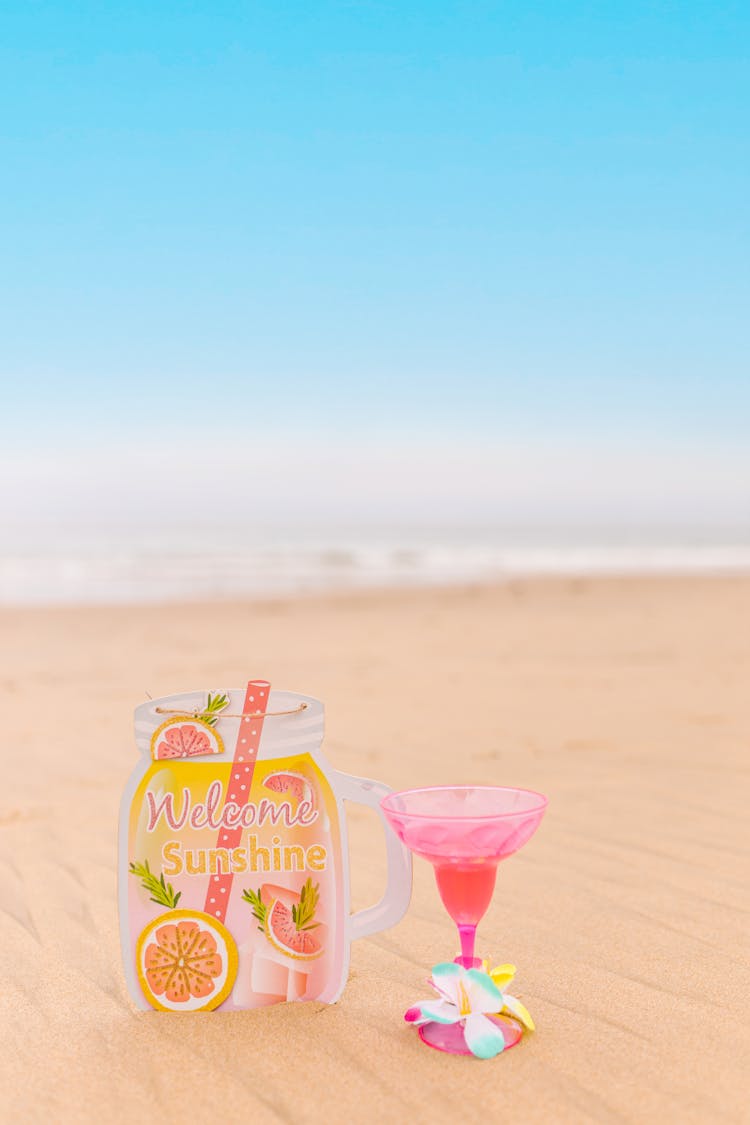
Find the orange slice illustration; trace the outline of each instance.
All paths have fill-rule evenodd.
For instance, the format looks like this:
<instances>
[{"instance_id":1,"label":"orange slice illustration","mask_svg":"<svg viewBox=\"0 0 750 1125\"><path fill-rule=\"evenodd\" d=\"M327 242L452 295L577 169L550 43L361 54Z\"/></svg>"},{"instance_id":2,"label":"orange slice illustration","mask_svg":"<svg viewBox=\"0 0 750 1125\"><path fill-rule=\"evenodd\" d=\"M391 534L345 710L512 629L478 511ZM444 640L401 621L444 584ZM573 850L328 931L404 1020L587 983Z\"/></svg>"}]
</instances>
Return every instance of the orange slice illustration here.
<instances>
[{"instance_id":1,"label":"orange slice illustration","mask_svg":"<svg viewBox=\"0 0 750 1125\"><path fill-rule=\"evenodd\" d=\"M233 937L221 922L199 911L177 909L161 915L146 926L139 936L136 947L136 967L139 981L145 997L155 1009L170 1011L194 1011L215 1009L227 998L235 982L238 959L237 949Z\"/></svg>"}]
</instances>

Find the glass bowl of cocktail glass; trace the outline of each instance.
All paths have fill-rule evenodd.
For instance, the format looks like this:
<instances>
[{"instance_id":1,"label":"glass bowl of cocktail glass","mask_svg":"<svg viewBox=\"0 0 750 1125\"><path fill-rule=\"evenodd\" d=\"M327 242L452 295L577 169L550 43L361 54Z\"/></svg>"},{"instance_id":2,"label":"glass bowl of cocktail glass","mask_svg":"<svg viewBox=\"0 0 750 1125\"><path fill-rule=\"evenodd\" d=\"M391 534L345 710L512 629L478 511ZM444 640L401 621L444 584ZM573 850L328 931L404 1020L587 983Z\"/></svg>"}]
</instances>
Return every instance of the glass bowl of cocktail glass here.
<instances>
[{"instance_id":1,"label":"glass bowl of cocktail glass","mask_svg":"<svg viewBox=\"0 0 750 1125\"><path fill-rule=\"evenodd\" d=\"M475 955L476 930L490 903L494 889L498 863L523 847L538 828L548 803L545 796L532 790L508 787L484 786L438 786L391 793L380 802L383 812L398 836L413 853L429 861L433 866L442 903L458 927L461 955L454 960L466 968L477 968L483 963ZM451 1053L468 1054L461 1027L433 1022L420 1026L420 1036L429 1045ZM523 1033L517 1021L499 1016L492 1019L502 1029L507 1048L517 1043Z\"/></svg>"}]
</instances>

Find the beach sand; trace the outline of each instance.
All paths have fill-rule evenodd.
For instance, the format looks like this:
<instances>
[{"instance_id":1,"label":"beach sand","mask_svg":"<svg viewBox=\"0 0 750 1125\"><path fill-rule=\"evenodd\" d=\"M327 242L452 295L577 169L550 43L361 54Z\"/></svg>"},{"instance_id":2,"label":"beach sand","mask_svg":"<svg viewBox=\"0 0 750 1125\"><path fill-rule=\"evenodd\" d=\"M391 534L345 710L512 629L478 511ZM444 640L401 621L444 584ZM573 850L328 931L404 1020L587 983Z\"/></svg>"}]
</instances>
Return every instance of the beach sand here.
<instances>
[{"instance_id":1,"label":"beach sand","mask_svg":"<svg viewBox=\"0 0 750 1125\"><path fill-rule=\"evenodd\" d=\"M355 1121L699 1122L748 1120L748 844L750 795L750 578L515 581L502 587L326 596L295 601L146 608L7 610L1 612L0 710L3 724L0 805L0 1117L9 1122L332 1122ZM412 907L398 927L354 944L350 982L337 1005L297 1004L250 1012L185 1016L135 1012L127 996L120 964L116 899L116 835L120 793L136 761L132 708L145 698L197 687L238 686L257 676L326 701L328 757L339 769L380 779L394 787L456 782L512 784L543 790L551 798L547 816L533 842L500 869L494 900L480 927L479 951L519 966L514 989L535 1016L538 1031L491 1063L446 1056L423 1046L401 1017L410 1003L429 994L425 981L431 964L456 955L456 937L426 864L416 861ZM375 814L353 806L350 817L354 907L373 903L382 892L386 864Z\"/></svg>"}]
</instances>

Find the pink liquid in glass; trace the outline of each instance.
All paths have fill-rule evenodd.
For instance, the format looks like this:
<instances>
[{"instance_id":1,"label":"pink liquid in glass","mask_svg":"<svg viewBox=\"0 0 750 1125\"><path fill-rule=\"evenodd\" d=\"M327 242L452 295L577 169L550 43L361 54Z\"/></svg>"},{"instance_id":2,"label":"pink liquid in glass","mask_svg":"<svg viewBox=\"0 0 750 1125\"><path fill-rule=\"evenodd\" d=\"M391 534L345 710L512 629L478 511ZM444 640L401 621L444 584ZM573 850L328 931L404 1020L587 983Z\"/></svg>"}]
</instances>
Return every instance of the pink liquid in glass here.
<instances>
[{"instance_id":1,"label":"pink liquid in glass","mask_svg":"<svg viewBox=\"0 0 750 1125\"><path fill-rule=\"evenodd\" d=\"M435 873L439 893L448 913L457 925L477 925L486 912L492 897L496 881L497 865L493 863L480 863L467 865L435 863Z\"/></svg>"}]
</instances>

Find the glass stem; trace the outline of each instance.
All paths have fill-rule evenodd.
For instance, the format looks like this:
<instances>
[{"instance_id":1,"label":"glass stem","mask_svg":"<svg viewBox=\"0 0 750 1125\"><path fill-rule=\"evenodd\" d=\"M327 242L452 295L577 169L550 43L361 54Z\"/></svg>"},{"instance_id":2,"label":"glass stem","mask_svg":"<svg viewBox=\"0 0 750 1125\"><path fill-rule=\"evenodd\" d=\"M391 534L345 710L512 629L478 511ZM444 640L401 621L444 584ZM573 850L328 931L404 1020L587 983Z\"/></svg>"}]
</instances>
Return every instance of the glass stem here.
<instances>
[{"instance_id":1,"label":"glass stem","mask_svg":"<svg viewBox=\"0 0 750 1125\"><path fill-rule=\"evenodd\" d=\"M461 962L465 968L472 968L474 963L474 955L476 928L476 924L458 924L461 949Z\"/></svg>"}]
</instances>

